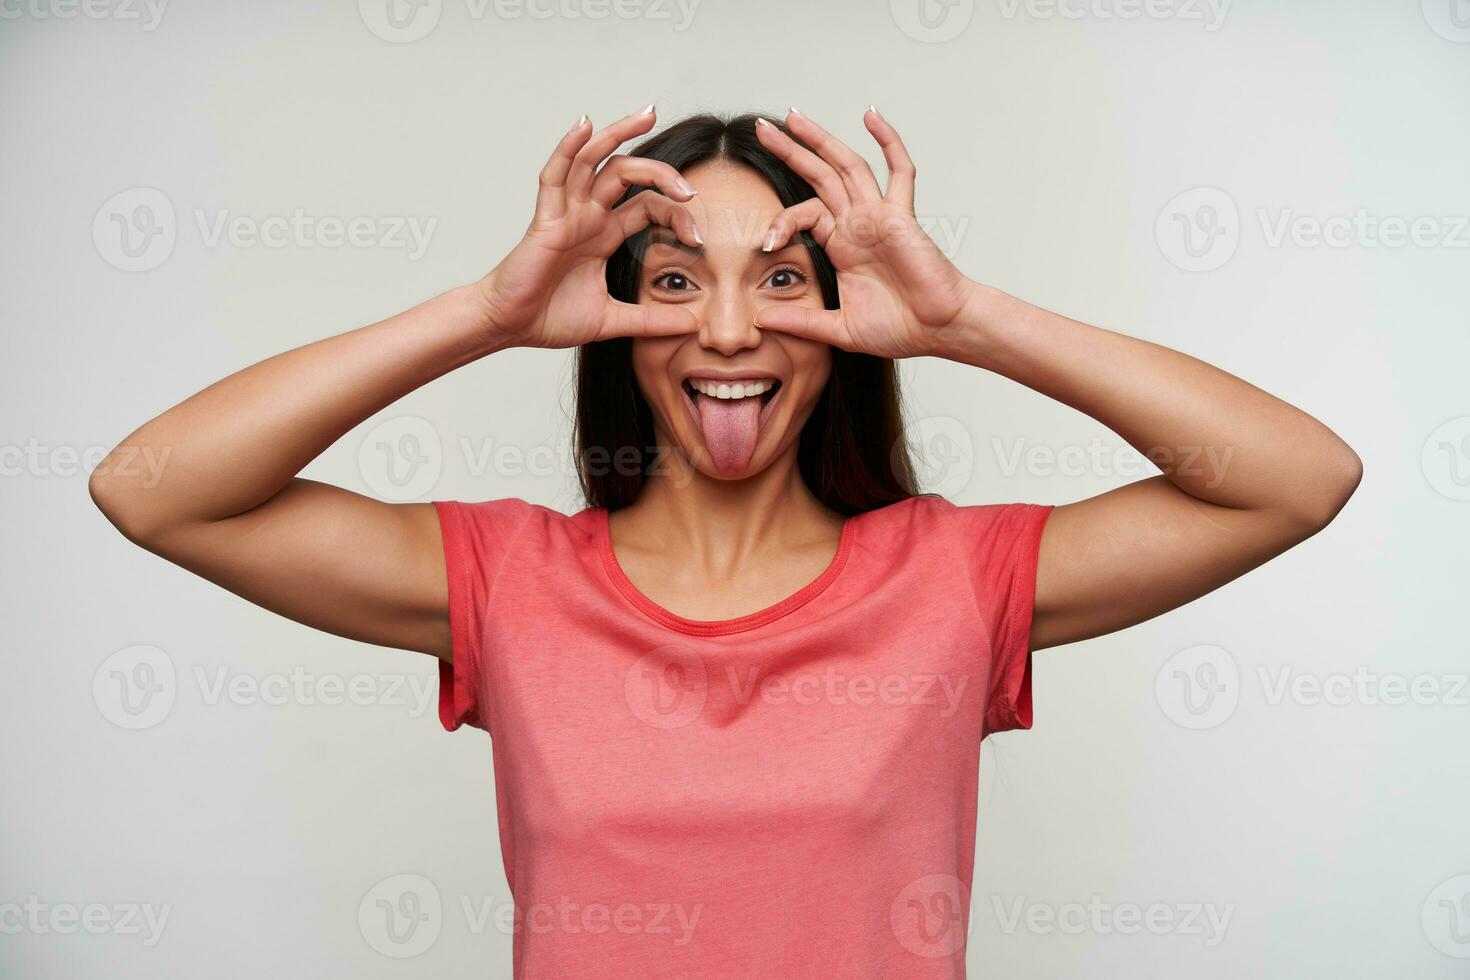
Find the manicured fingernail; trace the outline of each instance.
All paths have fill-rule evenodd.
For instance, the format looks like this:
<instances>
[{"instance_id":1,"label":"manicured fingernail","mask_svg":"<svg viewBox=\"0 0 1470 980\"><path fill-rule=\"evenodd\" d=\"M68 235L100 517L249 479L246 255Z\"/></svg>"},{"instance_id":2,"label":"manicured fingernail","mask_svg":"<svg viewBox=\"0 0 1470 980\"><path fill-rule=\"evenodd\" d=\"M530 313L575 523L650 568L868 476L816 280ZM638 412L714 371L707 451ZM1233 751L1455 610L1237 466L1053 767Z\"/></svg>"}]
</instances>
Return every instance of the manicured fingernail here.
<instances>
[{"instance_id":1,"label":"manicured fingernail","mask_svg":"<svg viewBox=\"0 0 1470 980\"><path fill-rule=\"evenodd\" d=\"M695 239L696 243L702 246L704 244L704 240L696 225L691 225L691 229L692 237Z\"/></svg>"},{"instance_id":2,"label":"manicured fingernail","mask_svg":"<svg viewBox=\"0 0 1470 980\"><path fill-rule=\"evenodd\" d=\"M778 238L778 230L772 227L766 234L761 247L762 252L769 252L774 248Z\"/></svg>"},{"instance_id":3,"label":"manicured fingernail","mask_svg":"<svg viewBox=\"0 0 1470 980\"><path fill-rule=\"evenodd\" d=\"M788 108L788 115L792 115L801 116L802 114L800 110L793 106Z\"/></svg>"},{"instance_id":4,"label":"manicured fingernail","mask_svg":"<svg viewBox=\"0 0 1470 980\"><path fill-rule=\"evenodd\" d=\"M655 108L654 104L651 103L640 111L638 115L643 116L653 114Z\"/></svg>"},{"instance_id":5,"label":"manicured fingernail","mask_svg":"<svg viewBox=\"0 0 1470 980\"><path fill-rule=\"evenodd\" d=\"M774 124L765 118L763 117L757 117L756 124L758 127L763 126L768 126L774 128Z\"/></svg>"},{"instance_id":6,"label":"manicured fingernail","mask_svg":"<svg viewBox=\"0 0 1470 980\"><path fill-rule=\"evenodd\" d=\"M871 113L876 117L881 119L883 117L881 115L874 105L870 105L867 110L867 111Z\"/></svg>"},{"instance_id":7,"label":"manicured fingernail","mask_svg":"<svg viewBox=\"0 0 1470 980\"><path fill-rule=\"evenodd\" d=\"M588 122L588 117L584 112L578 119L569 132L575 132Z\"/></svg>"},{"instance_id":8,"label":"manicured fingernail","mask_svg":"<svg viewBox=\"0 0 1470 980\"><path fill-rule=\"evenodd\" d=\"M691 197L699 192L683 178L680 177L676 179L676 185L680 191Z\"/></svg>"}]
</instances>

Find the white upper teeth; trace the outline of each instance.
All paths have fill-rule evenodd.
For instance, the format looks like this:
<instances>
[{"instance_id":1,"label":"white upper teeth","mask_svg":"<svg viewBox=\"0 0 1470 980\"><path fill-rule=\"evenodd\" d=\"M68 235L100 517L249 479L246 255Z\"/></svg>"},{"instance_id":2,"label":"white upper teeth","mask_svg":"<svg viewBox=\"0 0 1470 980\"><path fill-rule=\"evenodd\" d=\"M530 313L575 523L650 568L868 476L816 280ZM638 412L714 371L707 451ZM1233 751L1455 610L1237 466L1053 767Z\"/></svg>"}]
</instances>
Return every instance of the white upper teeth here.
<instances>
[{"instance_id":1,"label":"white upper teeth","mask_svg":"<svg viewBox=\"0 0 1470 980\"><path fill-rule=\"evenodd\" d=\"M761 379L730 383L691 378L689 384L703 395L720 399L737 399L759 395L771 389L775 382L771 379Z\"/></svg>"}]
</instances>

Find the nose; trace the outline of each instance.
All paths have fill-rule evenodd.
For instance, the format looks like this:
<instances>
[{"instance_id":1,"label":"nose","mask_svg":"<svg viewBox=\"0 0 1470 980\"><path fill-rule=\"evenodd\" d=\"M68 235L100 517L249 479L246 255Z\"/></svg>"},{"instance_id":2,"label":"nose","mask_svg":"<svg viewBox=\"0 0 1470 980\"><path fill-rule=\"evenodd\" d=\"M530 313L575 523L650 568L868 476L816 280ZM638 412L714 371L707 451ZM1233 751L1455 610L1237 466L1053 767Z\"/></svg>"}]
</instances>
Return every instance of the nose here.
<instances>
[{"instance_id":1,"label":"nose","mask_svg":"<svg viewBox=\"0 0 1470 980\"><path fill-rule=\"evenodd\" d=\"M732 356L743 350L758 347L761 341L761 334L754 322L754 306L732 297L723 301L715 300L706 305L698 334L699 343L705 348L717 351L724 356Z\"/></svg>"}]
</instances>

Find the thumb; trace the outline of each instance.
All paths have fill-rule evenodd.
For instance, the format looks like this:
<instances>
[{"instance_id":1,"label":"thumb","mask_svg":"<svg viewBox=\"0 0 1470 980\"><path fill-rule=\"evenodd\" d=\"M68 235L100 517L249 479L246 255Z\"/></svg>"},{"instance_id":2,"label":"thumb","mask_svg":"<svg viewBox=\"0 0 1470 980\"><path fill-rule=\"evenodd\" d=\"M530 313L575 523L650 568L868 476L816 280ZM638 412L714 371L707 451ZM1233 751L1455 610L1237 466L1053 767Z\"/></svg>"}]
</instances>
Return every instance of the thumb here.
<instances>
[{"instance_id":1,"label":"thumb","mask_svg":"<svg viewBox=\"0 0 1470 980\"><path fill-rule=\"evenodd\" d=\"M697 319L691 311L682 305L630 303L609 299L605 311L602 325L597 339L602 340L617 337L663 336L693 333L698 329Z\"/></svg>"}]
</instances>

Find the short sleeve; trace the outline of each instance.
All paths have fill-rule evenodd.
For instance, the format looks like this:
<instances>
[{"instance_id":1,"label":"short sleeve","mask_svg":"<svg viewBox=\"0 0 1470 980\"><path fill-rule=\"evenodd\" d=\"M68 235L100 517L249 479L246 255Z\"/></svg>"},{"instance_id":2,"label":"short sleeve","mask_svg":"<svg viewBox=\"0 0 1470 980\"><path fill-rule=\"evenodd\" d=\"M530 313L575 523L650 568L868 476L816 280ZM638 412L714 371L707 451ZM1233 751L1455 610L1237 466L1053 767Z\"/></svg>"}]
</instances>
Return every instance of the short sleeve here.
<instances>
[{"instance_id":1,"label":"short sleeve","mask_svg":"<svg viewBox=\"0 0 1470 980\"><path fill-rule=\"evenodd\" d=\"M447 576L452 659L439 661L439 718L445 730L454 731L465 723L489 732L489 717L482 699L482 648L485 626L495 582L509 549L530 515L531 505L519 499L509 498L476 503L434 501L441 531Z\"/></svg>"},{"instance_id":2,"label":"short sleeve","mask_svg":"<svg viewBox=\"0 0 1470 980\"><path fill-rule=\"evenodd\" d=\"M965 524L967 562L982 624L987 633L990 650L989 680L984 720L984 734L1017 729L1029 729L1032 724L1032 670L1030 642L1040 542L1045 523L1053 508L1049 505L1015 503L959 507Z\"/></svg>"}]
</instances>

